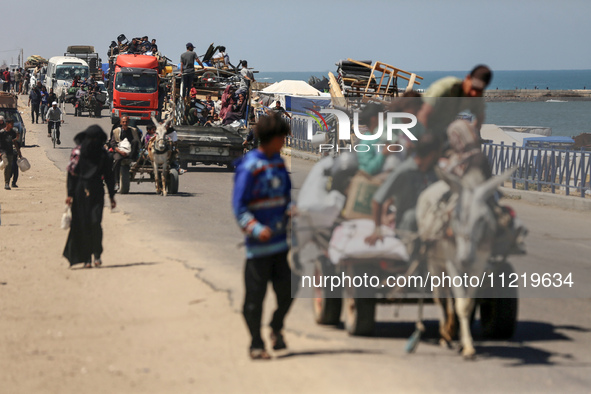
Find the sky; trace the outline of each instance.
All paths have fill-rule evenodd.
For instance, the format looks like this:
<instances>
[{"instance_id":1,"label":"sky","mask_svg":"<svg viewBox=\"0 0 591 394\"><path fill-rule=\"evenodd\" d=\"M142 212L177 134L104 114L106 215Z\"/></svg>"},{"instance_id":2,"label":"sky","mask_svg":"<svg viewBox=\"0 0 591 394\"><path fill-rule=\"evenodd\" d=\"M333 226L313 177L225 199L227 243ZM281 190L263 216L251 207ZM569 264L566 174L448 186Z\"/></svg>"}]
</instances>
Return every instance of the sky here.
<instances>
[{"instance_id":1,"label":"sky","mask_svg":"<svg viewBox=\"0 0 591 394\"><path fill-rule=\"evenodd\" d=\"M31 55L40 55L46 58L63 55L68 45L94 45L105 63L108 44L122 33L129 37L146 35L156 39L161 52L176 63L189 40L195 45L197 54L203 55L210 43L225 46L233 64L242 59L248 60L249 66L260 71L323 71L336 69L335 63L341 59L378 60L408 71L450 71L469 70L476 64L485 63L495 70L550 70L591 68L591 52L588 48L588 39L591 35L591 0L412 0L363 0L235 1L219 0L211 2L181 0L167 1L91 0L29 0L24 7L22 2L12 1L2 6L3 14L12 16L2 21L3 38L0 42L0 64L16 62L19 48L23 48L25 58Z\"/></svg>"}]
</instances>

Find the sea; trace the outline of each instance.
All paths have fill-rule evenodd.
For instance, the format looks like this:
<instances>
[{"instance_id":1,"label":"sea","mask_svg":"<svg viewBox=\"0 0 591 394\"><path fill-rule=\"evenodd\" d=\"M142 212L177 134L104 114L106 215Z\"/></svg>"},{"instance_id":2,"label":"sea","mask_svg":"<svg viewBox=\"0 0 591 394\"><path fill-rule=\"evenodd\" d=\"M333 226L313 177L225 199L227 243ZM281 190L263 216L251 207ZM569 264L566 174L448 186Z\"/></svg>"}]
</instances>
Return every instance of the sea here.
<instances>
[{"instance_id":1,"label":"sea","mask_svg":"<svg viewBox=\"0 0 591 394\"><path fill-rule=\"evenodd\" d=\"M553 136L568 136L572 137L584 132L591 132L591 101L581 101L566 97L562 98L553 97L553 101L547 102L488 102L486 108L486 118L485 123L507 126L534 126L551 128ZM591 89L591 70L523 70L513 71L501 70L494 72L489 89L509 90L520 89L566 90ZM313 76L321 79L331 71L336 73L336 69L316 72L259 72L255 74L256 80L262 82L277 82L283 80L302 80L307 82ZM420 88L424 89L436 80L448 76L465 77L467 71L417 71L416 73L424 78L421 84Z\"/></svg>"}]
</instances>

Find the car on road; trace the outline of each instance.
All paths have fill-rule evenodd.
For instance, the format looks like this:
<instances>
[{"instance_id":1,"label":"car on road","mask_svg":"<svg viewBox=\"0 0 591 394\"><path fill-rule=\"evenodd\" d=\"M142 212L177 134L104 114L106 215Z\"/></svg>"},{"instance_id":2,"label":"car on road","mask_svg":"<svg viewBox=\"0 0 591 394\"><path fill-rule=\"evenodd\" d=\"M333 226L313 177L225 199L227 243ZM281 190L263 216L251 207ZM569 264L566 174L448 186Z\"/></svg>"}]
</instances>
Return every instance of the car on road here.
<instances>
[{"instance_id":1,"label":"car on road","mask_svg":"<svg viewBox=\"0 0 591 394\"><path fill-rule=\"evenodd\" d=\"M0 92L0 115L4 117L5 120L14 120L14 124L20 135L19 142L23 147L25 143L26 134L26 130L21 114L18 109L18 97L14 94L4 92Z\"/></svg>"},{"instance_id":2,"label":"car on road","mask_svg":"<svg viewBox=\"0 0 591 394\"><path fill-rule=\"evenodd\" d=\"M25 146L26 136L26 128L22 119L21 114L16 108L0 108L0 116L3 116L5 120L13 119L14 123L14 127L19 131L20 136L19 142L21 146Z\"/></svg>"}]
</instances>

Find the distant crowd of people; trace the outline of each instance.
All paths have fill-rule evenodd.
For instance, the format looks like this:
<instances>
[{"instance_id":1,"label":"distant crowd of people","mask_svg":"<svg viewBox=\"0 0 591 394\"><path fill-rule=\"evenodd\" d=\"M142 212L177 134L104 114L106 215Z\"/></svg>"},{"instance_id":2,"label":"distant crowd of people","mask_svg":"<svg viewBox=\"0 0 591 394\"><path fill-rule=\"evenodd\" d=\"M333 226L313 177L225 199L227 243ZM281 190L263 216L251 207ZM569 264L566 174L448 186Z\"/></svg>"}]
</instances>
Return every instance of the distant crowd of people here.
<instances>
[{"instance_id":1,"label":"distant crowd of people","mask_svg":"<svg viewBox=\"0 0 591 394\"><path fill-rule=\"evenodd\" d=\"M111 43L109 51L109 56L122 53L151 55L159 57L161 56L156 43L156 39L151 39L147 36L133 38L131 42L129 42L124 34L122 34L117 37L117 42L113 41Z\"/></svg>"},{"instance_id":2,"label":"distant crowd of people","mask_svg":"<svg viewBox=\"0 0 591 394\"><path fill-rule=\"evenodd\" d=\"M29 71L20 67L12 71L8 68L0 70L0 80L1 78L3 83L2 87L2 91L7 92L11 92L21 94L28 92L29 80L31 76Z\"/></svg>"},{"instance_id":3,"label":"distant crowd of people","mask_svg":"<svg viewBox=\"0 0 591 394\"><path fill-rule=\"evenodd\" d=\"M0 79L2 83L2 91L7 92L11 92L17 94L28 94L32 88L31 84L35 85L37 81L43 81L45 77L47 66L45 65L38 65L33 68L25 68L19 67L11 71L10 68L0 69ZM32 78L34 82L31 82Z\"/></svg>"}]
</instances>

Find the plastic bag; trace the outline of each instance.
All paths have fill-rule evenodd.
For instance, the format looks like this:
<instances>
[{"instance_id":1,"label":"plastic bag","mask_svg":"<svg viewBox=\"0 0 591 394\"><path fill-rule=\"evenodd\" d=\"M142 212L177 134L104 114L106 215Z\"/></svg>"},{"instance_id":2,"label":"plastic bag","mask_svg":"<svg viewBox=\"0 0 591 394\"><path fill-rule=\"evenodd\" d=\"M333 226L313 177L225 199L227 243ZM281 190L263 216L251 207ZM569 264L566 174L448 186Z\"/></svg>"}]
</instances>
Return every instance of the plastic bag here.
<instances>
[{"instance_id":1,"label":"plastic bag","mask_svg":"<svg viewBox=\"0 0 591 394\"><path fill-rule=\"evenodd\" d=\"M4 154L4 153L0 155L0 170L2 170L7 166L8 162L8 160L6 154Z\"/></svg>"},{"instance_id":2,"label":"plastic bag","mask_svg":"<svg viewBox=\"0 0 591 394\"><path fill-rule=\"evenodd\" d=\"M333 264L337 264L343 260L348 259L390 259L395 260L408 261L409 257L406 247L402 240L396 238L394 230L383 225L382 224L381 229L384 239L372 246L365 243L365 238L373 233L375 226L373 220L365 219L357 219L344 222L334 230L329 244L328 254L330 259Z\"/></svg>"},{"instance_id":3,"label":"plastic bag","mask_svg":"<svg viewBox=\"0 0 591 394\"><path fill-rule=\"evenodd\" d=\"M69 229L71 225L72 218L72 214L71 209L69 205L66 205L65 208L61 221L61 228L65 230Z\"/></svg>"},{"instance_id":4,"label":"plastic bag","mask_svg":"<svg viewBox=\"0 0 591 394\"><path fill-rule=\"evenodd\" d=\"M118 148L124 152L128 154L131 153L131 145L130 141L126 138L119 142L119 144Z\"/></svg>"},{"instance_id":5,"label":"plastic bag","mask_svg":"<svg viewBox=\"0 0 591 394\"><path fill-rule=\"evenodd\" d=\"M17 164L19 168L22 172L28 171L31 167L30 163L29 162L26 158L22 157L17 159Z\"/></svg>"}]
</instances>

